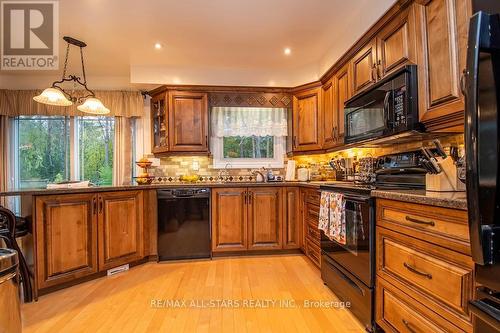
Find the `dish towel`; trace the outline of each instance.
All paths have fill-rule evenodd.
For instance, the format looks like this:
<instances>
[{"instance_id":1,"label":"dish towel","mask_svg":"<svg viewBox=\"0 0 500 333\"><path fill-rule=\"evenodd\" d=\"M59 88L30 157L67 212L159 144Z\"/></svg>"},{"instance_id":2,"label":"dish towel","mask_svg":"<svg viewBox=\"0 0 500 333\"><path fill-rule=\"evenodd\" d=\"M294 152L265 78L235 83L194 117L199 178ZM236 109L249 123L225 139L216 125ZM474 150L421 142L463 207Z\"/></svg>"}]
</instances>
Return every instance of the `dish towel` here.
<instances>
[{"instance_id":1,"label":"dish towel","mask_svg":"<svg viewBox=\"0 0 500 333\"><path fill-rule=\"evenodd\" d=\"M330 192L323 191L321 194L319 219L318 228L324 232L326 236L332 240L334 240L340 244L345 245L346 243L345 207L344 195L340 193Z\"/></svg>"}]
</instances>

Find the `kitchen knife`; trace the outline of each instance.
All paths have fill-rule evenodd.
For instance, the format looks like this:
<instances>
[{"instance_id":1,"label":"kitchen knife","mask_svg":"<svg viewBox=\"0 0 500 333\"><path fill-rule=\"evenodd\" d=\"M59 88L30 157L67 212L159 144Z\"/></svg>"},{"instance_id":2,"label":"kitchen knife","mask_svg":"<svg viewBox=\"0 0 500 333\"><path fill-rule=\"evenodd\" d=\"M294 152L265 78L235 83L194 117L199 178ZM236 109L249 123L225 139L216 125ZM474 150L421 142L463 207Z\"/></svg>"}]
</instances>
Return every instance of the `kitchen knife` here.
<instances>
[{"instance_id":1,"label":"kitchen knife","mask_svg":"<svg viewBox=\"0 0 500 333\"><path fill-rule=\"evenodd\" d=\"M436 140L433 140L434 145L436 146L437 152L443 159L446 159L447 157L447 155L439 139L434 139Z\"/></svg>"},{"instance_id":2,"label":"kitchen knife","mask_svg":"<svg viewBox=\"0 0 500 333\"><path fill-rule=\"evenodd\" d=\"M453 160L456 165L459 159L459 156L458 147L454 146L451 146L450 149L450 155Z\"/></svg>"},{"instance_id":3,"label":"kitchen knife","mask_svg":"<svg viewBox=\"0 0 500 333\"><path fill-rule=\"evenodd\" d=\"M433 174L434 172L434 170L430 164L425 158L421 157L419 159L419 164L429 173Z\"/></svg>"},{"instance_id":4,"label":"kitchen knife","mask_svg":"<svg viewBox=\"0 0 500 333\"><path fill-rule=\"evenodd\" d=\"M432 154L427 149L423 147L421 150L424 154L424 155L428 160L432 166L433 170L434 168L435 173L440 173L441 171L441 169L437 161Z\"/></svg>"}]
</instances>

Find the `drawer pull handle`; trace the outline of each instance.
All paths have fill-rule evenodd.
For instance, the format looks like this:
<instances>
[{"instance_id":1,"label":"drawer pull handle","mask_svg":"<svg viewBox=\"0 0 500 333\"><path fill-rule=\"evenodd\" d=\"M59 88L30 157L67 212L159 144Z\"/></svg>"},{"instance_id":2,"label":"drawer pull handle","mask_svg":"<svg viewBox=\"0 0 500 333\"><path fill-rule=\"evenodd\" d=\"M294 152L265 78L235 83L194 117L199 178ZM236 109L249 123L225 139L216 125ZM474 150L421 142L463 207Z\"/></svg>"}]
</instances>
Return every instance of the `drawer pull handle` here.
<instances>
[{"instance_id":1,"label":"drawer pull handle","mask_svg":"<svg viewBox=\"0 0 500 333\"><path fill-rule=\"evenodd\" d=\"M412 266L405 262L404 265L404 267L408 269L410 271L414 273L425 277L429 279L432 279L432 275L428 273L424 272L421 271Z\"/></svg>"},{"instance_id":2,"label":"drawer pull handle","mask_svg":"<svg viewBox=\"0 0 500 333\"><path fill-rule=\"evenodd\" d=\"M425 221L413 218L409 216L406 216L406 219L407 221L419 224L426 225L435 226L435 222L433 221Z\"/></svg>"},{"instance_id":3,"label":"drawer pull handle","mask_svg":"<svg viewBox=\"0 0 500 333\"><path fill-rule=\"evenodd\" d=\"M405 325L408 330L409 331L413 333L417 333L415 329L412 328L410 323L407 320L403 319L402 320L403 324Z\"/></svg>"}]
</instances>

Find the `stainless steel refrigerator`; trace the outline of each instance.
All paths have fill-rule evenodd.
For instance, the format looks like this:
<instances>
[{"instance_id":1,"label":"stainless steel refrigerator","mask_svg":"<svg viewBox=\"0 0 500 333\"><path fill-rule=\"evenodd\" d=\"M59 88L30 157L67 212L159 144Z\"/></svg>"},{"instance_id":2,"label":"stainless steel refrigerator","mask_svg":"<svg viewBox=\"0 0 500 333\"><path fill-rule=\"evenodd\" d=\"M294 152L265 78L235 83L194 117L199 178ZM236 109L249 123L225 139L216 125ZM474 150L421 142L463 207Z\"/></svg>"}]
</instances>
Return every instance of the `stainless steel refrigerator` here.
<instances>
[{"instance_id":1,"label":"stainless steel refrigerator","mask_svg":"<svg viewBox=\"0 0 500 333\"><path fill-rule=\"evenodd\" d=\"M500 333L500 190L498 186L499 177L500 123L500 0L475 0L473 4L474 14L470 21L467 60L467 66L465 74L466 115L465 124L466 158L467 175L466 179L471 250L473 259L476 264L476 288L474 298L470 303L475 333Z\"/></svg>"}]
</instances>

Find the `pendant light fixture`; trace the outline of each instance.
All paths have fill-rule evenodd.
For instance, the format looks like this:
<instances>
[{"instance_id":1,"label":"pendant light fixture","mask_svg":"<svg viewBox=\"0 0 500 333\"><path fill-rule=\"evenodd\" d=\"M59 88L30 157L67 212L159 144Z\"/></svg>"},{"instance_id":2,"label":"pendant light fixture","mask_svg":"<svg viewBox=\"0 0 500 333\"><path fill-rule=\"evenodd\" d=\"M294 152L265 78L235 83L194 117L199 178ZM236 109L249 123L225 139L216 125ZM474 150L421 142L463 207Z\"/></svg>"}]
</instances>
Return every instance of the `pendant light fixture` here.
<instances>
[{"instance_id":1,"label":"pendant light fixture","mask_svg":"<svg viewBox=\"0 0 500 333\"><path fill-rule=\"evenodd\" d=\"M83 48L87 46L84 42L71 37L66 36L62 38L67 42L67 44L64 67L61 80L53 82L51 87L46 89L39 95L32 98L39 103L58 106L69 106L75 103L82 104L77 106L77 109L82 112L98 115L103 115L107 114L111 111L104 106L102 102L95 97L95 93L87 87L83 53ZM83 81L79 76L73 75L66 75L67 71L67 66L70 49L70 44L79 47L80 51ZM80 85L83 88L83 96L77 96L73 93L78 93L82 90L74 90L70 93L61 86L67 82L73 82L74 86Z\"/></svg>"}]
</instances>

